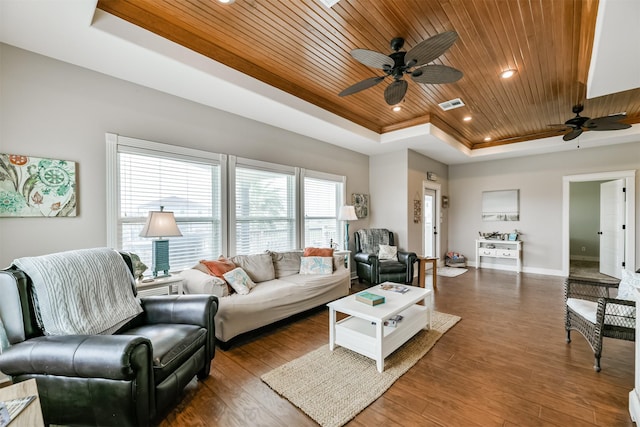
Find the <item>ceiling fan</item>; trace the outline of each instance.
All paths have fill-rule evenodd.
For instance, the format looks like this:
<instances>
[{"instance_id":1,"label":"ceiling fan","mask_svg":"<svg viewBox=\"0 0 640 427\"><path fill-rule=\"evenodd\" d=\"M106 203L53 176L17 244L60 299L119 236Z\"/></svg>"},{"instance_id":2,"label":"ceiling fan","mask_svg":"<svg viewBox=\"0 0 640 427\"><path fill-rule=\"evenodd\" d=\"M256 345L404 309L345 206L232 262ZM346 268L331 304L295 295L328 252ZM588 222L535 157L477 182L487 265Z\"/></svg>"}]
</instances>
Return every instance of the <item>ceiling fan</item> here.
<instances>
[{"instance_id":1,"label":"ceiling fan","mask_svg":"<svg viewBox=\"0 0 640 427\"><path fill-rule=\"evenodd\" d=\"M604 131L628 129L631 125L618 122L626 117L626 113L621 113L592 119L588 117L580 116L580 114L583 110L583 105L576 105L571 109L576 116L566 121L564 125L568 131L563 137L563 141L569 141L578 137L582 132L591 130L596 131ZM564 126L562 125L549 125L552 126Z\"/></svg>"},{"instance_id":2,"label":"ceiling fan","mask_svg":"<svg viewBox=\"0 0 640 427\"><path fill-rule=\"evenodd\" d=\"M385 101L390 105L395 105L403 100L409 85L403 78L407 73L414 82L425 84L435 84L452 83L462 78L463 73L455 68L435 64L427 65L440 56L452 46L458 38L458 34L454 31L448 31L424 40L407 52L401 50L404 44L404 38L398 37L391 40L390 46L394 53L387 55L375 51L364 49L355 49L351 51L352 57L364 65L382 70L386 75L369 78L350 86L339 93L340 97L351 95L379 84L389 75L394 80L387 87L384 92Z\"/></svg>"}]
</instances>

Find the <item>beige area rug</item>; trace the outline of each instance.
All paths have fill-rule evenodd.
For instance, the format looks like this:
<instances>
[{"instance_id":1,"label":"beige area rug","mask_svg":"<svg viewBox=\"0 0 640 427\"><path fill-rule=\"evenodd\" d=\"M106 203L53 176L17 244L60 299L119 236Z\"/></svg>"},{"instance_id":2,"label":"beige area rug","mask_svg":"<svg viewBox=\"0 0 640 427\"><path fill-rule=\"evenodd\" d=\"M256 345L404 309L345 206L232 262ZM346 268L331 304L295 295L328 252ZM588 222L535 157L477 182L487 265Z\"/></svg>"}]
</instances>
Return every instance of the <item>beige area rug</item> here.
<instances>
[{"instance_id":1,"label":"beige area rug","mask_svg":"<svg viewBox=\"0 0 640 427\"><path fill-rule=\"evenodd\" d=\"M375 361L339 346L332 353L327 344L299 358L285 364L263 375L261 379L274 390L308 415L323 427L337 427L345 424L379 397L401 376L408 370L432 348L442 335L459 321L461 317L433 311L432 316L432 329L421 331L387 358L385 360L385 369L383 373L378 373Z\"/></svg>"},{"instance_id":2,"label":"beige area rug","mask_svg":"<svg viewBox=\"0 0 640 427\"><path fill-rule=\"evenodd\" d=\"M466 268L450 267L438 267L437 270L437 274L438 276L449 277L456 277L468 271Z\"/></svg>"}]
</instances>

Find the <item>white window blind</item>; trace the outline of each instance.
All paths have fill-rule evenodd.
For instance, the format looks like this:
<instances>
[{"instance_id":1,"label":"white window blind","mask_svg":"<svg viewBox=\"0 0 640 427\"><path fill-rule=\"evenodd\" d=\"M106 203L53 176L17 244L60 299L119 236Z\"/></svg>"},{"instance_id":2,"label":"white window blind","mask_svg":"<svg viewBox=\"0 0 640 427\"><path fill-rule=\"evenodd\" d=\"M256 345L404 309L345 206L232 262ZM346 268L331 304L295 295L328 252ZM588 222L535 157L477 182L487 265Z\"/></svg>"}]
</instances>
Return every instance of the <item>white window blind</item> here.
<instances>
[{"instance_id":1,"label":"white window blind","mask_svg":"<svg viewBox=\"0 0 640 427\"><path fill-rule=\"evenodd\" d=\"M295 249L296 245L295 192L295 174L287 172L254 167L238 164L235 168L235 254L252 254L261 252L265 250L282 251Z\"/></svg>"},{"instance_id":2,"label":"white window blind","mask_svg":"<svg viewBox=\"0 0 640 427\"><path fill-rule=\"evenodd\" d=\"M305 176L304 181L304 246L321 247L329 247L333 243L338 243L342 241L342 233L338 225L337 214L342 198L342 182Z\"/></svg>"},{"instance_id":3,"label":"white window blind","mask_svg":"<svg viewBox=\"0 0 640 427\"><path fill-rule=\"evenodd\" d=\"M138 149L133 152L118 152L119 199L118 238L118 248L136 253L150 269L152 264L151 239L138 237L150 210L159 210L162 205L165 211L172 211L183 236L170 238L170 265L172 271L189 268L202 259L212 259L222 253L221 194L220 165L212 161L200 161L182 156L177 156Z\"/></svg>"}]
</instances>

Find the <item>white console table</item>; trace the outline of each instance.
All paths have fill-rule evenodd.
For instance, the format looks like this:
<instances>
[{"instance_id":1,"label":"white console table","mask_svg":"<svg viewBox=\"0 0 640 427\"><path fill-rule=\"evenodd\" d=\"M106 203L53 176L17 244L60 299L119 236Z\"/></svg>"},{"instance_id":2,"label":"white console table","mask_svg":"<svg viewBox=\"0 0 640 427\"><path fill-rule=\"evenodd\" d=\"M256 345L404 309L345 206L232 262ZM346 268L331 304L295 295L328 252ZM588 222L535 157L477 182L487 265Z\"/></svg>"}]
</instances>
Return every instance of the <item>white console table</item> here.
<instances>
[{"instance_id":1,"label":"white console table","mask_svg":"<svg viewBox=\"0 0 640 427\"><path fill-rule=\"evenodd\" d=\"M522 241L518 240L514 241L486 239L478 239L476 242L476 268L480 268L482 257L509 259L516 259L516 272L522 272ZM508 269L506 267L495 263L494 268L503 269Z\"/></svg>"}]
</instances>

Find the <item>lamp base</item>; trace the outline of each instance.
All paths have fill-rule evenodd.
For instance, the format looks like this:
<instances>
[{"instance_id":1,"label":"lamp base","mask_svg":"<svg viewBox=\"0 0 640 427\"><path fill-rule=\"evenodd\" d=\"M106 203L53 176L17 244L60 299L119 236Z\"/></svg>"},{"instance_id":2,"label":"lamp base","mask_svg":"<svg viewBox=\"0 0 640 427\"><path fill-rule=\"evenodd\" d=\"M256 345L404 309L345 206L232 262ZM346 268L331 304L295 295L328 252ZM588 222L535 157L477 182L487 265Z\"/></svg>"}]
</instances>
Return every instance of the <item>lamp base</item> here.
<instances>
[{"instance_id":1,"label":"lamp base","mask_svg":"<svg viewBox=\"0 0 640 427\"><path fill-rule=\"evenodd\" d=\"M345 246L344 250L349 250L349 225L347 221L345 221Z\"/></svg>"},{"instance_id":2,"label":"lamp base","mask_svg":"<svg viewBox=\"0 0 640 427\"><path fill-rule=\"evenodd\" d=\"M152 252L152 258L153 278L161 277L169 276L169 241L165 239L158 239L153 241ZM164 272L164 274L159 274L160 272Z\"/></svg>"}]
</instances>

